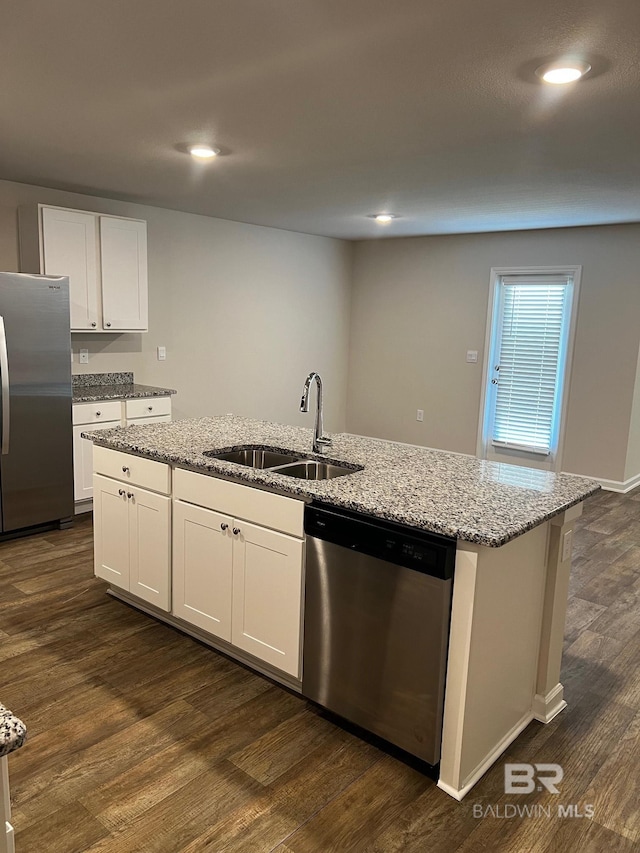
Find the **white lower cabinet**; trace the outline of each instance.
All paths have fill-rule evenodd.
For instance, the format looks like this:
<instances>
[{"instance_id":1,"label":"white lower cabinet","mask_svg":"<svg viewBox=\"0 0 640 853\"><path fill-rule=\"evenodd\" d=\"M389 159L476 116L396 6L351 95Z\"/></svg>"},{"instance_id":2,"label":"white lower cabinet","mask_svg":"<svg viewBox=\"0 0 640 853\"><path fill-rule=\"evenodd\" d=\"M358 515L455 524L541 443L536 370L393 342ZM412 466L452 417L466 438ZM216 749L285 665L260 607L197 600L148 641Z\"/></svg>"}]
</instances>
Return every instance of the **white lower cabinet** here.
<instances>
[{"instance_id":1,"label":"white lower cabinet","mask_svg":"<svg viewBox=\"0 0 640 853\"><path fill-rule=\"evenodd\" d=\"M96 473L93 478L95 575L165 611L170 611L171 498Z\"/></svg>"},{"instance_id":2,"label":"white lower cabinet","mask_svg":"<svg viewBox=\"0 0 640 853\"><path fill-rule=\"evenodd\" d=\"M300 678L300 651L302 612L303 540L230 515L175 499L173 513L173 614L295 678ZM257 490L200 475L188 474L190 487L198 486L198 476L203 479L202 487L228 492L238 510L238 489L246 489L249 503ZM261 492L263 500L273 499L276 504L286 498ZM177 479L181 484L187 472L176 471Z\"/></svg>"},{"instance_id":3,"label":"white lower cabinet","mask_svg":"<svg viewBox=\"0 0 640 853\"><path fill-rule=\"evenodd\" d=\"M74 499L77 505L76 511L90 510L91 504L81 504L93 498L93 445L91 441L82 438L81 433L124 426L165 423L171 421L171 396L164 397L101 401L89 403L73 403L73 412Z\"/></svg>"},{"instance_id":4,"label":"white lower cabinet","mask_svg":"<svg viewBox=\"0 0 640 853\"><path fill-rule=\"evenodd\" d=\"M74 498L76 502L90 500L93 496L93 445L92 441L82 438L82 432L114 428L121 425L120 419L102 423L96 423L89 425L81 424L73 426L73 454L74 476Z\"/></svg>"},{"instance_id":5,"label":"white lower cabinet","mask_svg":"<svg viewBox=\"0 0 640 853\"><path fill-rule=\"evenodd\" d=\"M173 614L219 638L231 643L232 561L232 519L213 511L175 500L173 518Z\"/></svg>"},{"instance_id":6,"label":"white lower cabinet","mask_svg":"<svg viewBox=\"0 0 640 853\"><path fill-rule=\"evenodd\" d=\"M303 501L179 468L173 470L165 463L98 446L93 456L95 575L176 617L209 635L226 643L225 651L238 650L238 656L251 665L251 658L264 662L277 679L278 672L301 679L301 653L304 552Z\"/></svg>"},{"instance_id":7,"label":"white lower cabinet","mask_svg":"<svg viewBox=\"0 0 640 853\"><path fill-rule=\"evenodd\" d=\"M299 678L300 637L301 621L303 544L301 540L242 521L235 521L233 551L232 643L252 655L294 676Z\"/></svg>"}]
</instances>

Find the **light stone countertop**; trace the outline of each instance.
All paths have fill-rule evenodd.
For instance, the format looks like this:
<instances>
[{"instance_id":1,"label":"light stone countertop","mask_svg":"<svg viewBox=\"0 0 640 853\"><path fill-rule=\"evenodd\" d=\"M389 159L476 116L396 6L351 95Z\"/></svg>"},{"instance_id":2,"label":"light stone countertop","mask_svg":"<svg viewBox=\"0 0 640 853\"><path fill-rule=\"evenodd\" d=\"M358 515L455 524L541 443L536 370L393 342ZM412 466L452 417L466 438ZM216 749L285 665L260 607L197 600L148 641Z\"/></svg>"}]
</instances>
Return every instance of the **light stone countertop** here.
<instances>
[{"instance_id":1,"label":"light stone countertop","mask_svg":"<svg viewBox=\"0 0 640 853\"><path fill-rule=\"evenodd\" d=\"M8 709L0 703L0 757L7 755L22 746L26 738L26 728L23 722L18 718Z\"/></svg>"},{"instance_id":2,"label":"light stone countertop","mask_svg":"<svg viewBox=\"0 0 640 853\"><path fill-rule=\"evenodd\" d=\"M149 398L176 394L176 390L155 386L143 385L134 382L134 372L120 372L118 373L79 374L72 375L73 397L73 403L90 402L118 399Z\"/></svg>"},{"instance_id":3,"label":"light stone countertop","mask_svg":"<svg viewBox=\"0 0 640 853\"><path fill-rule=\"evenodd\" d=\"M82 433L96 444L210 474L223 475L245 483L271 487L277 491L352 510L413 527L491 547L499 547L601 489L595 480L482 460L472 456L406 445L343 433L332 435L333 443L322 456L311 453L312 430L228 415L210 418L191 419L156 425L134 426ZM307 457L364 466L364 470L326 481L305 481L274 472L247 467L203 456L203 450L230 450L248 444L299 452Z\"/></svg>"},{"instance_id":4,"label":"light stone countertop","mask_svg":"<svg viewBox=\"0 0 640 853\"><path fill-rule=\"evenodd\" d=\"M90 385L73 388L73 403L88 402L94 402L117 399L149 398L176 394L176 390L154 386L150 386L134 383L124 383L126 384L100 385Z\"/></svg>"}]
</instances>

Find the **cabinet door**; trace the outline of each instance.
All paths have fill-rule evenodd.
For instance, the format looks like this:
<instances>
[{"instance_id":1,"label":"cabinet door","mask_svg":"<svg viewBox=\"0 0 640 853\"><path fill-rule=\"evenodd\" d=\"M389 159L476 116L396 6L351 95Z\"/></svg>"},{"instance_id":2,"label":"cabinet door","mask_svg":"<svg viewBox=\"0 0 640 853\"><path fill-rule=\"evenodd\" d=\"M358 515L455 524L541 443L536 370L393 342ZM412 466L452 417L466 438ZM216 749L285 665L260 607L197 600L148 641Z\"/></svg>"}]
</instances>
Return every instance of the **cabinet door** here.
<instances>
[{"instance_id":1,"label":"cabinet door","mask_svg":"<svg viewBox=\"0 0 640 853\"><path fill-rule=\"evenodd\" d=\"M64 275L69 277L71 330L91 330L97 327L98 308L97 304L98 286L97 219L93 214L45 207L42 211L43 256L43 273L53 275Z\"/></svg>"},{"instance_id":2,"label":"cabinet door","mask_svg":"<svg viewBox=\"0 0 640 853\"><path fill-rule=\"evenodd\" d=\"M129 501L127 497L126 484L95 474L93 479L94 501L94 571L95 575L125 590L129 590L130 544Z\"/></svg>"},{"instance_id":3,"label":"cabinet door","mask_svg":"<svg viewBox=\"0 0 640 853\"><path fill-rule=\"evenodd\" d=\"M173 538L173 614L201 628L211 634L227 641L231 641L232 549L232 519L228 517L206 509L174 500Z\"/></svg>"},{"instance_id":4,"label":"cabinet door","mask_svg":"<svg viewBox=\"0 0 640 853\"><path fill-rule=\"evenodd\" d=\"M129 330L148 330L147 261L146 222L100 216L100 236L102 280L103 329L112 331Z\"/></svg>"},{"instance_id":5,"label":"cabinet door","mask_svg":"<svg viewBox=\"0 0 640 853\"><path fill-rule=\"evenodd\" d=\"M130 576L129 591L146 601L168 612L170 608L170 568L171 540L170 529L171 499L140 488L128 487L127 492L130 515Z\"/></svg>"},{"instance_id":6,"label":"cabinet door","mask_svg":"<svg viewBox=\"0 0 640 853\"><path fill-rule=\"evenodd\" d=\"M241 532L234 536L233 567L233 589L232 640L233 644L260 659L298 678L300 674L300 640L302 593L302 566L303 544L301 540L241 521L234 521L235 528Z\"/></svg>"},{"instance_id":7,"label":"cabinet door","mask_svg":"<svg viewBox=\"0 0 640 853\"><path fill-rule=\"evenodd\" d=\"M87 425L80 424L73 427L74 488L75 502L93 498L93 441L81 438L81 432L90 430L94 431L119 427L122 423L118 420L104 423Z\"/></svg>"}]
</instances>

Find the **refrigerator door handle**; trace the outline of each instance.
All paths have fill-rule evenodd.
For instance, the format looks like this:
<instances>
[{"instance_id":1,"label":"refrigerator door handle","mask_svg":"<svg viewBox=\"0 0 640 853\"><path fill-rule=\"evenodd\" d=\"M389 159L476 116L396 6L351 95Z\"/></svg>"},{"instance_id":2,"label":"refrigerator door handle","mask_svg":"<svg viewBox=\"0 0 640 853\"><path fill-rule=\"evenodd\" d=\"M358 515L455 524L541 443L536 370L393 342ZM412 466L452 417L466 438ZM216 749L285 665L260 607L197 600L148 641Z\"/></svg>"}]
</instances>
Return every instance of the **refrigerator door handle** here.
<instances>
[{"instance_id":1,"label":"refrigerator door handle","mask_svg":"<svg viewBox=\"0 0 640 853\"><path fill-rule=\"evenodd\" d=\"M9 452L10 422L10 401L8 360L7 345L4 318L0 315L0 370L1 386L2 408L2 425L1 454L6 456Z\"/></svg>"}]
</instances>

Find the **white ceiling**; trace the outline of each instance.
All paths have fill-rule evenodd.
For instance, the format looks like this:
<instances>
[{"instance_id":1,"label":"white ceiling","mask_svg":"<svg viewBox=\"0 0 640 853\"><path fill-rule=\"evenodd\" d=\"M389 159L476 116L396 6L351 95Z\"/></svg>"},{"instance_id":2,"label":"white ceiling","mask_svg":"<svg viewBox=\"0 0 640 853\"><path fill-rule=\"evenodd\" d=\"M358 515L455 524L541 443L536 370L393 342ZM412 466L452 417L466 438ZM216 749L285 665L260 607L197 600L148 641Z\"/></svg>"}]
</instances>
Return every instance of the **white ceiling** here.
<instances>
[{"instance_id":1,"label":"white ceiling","mask_svg":"<svg viewBox=\"0 0 640 853\"><path fill-rule=\"evenodd\" d=\"M348 238L483 231L640 221L640 99L638 51L640 0L54 0L5 0L0 33L0 177L298 231ZM593 74L570 87L542 86L532 72L542 61L565 54L588 59ZM194 163L180 148L200 140L222 148L225 155L206 165ZM385 209L402 216L384 229L366 216Z\"/></svg>"}]
</instances>

